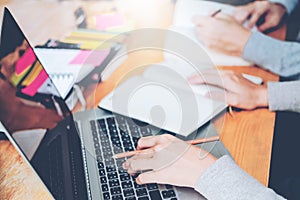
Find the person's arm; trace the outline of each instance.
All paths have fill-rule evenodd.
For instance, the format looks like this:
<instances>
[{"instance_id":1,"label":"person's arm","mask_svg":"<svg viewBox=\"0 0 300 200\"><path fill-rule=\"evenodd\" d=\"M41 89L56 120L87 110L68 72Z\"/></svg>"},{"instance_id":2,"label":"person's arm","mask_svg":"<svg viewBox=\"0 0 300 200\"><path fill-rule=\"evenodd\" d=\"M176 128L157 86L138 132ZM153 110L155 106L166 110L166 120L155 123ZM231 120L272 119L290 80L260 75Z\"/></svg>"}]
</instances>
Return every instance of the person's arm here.
<instances>
[{"instance_id":1,"label":"person's arm","mask_svg":"<svg viewBox=\"0 0 300 200\"><path fill-rule=\"evenodd\" d=\"M260 200L266 200L264 199L273 200L280 200L285 199L274 192L274 191L264 186L259 182L237 166L231 158L227 156L224 156L219 159L204 172L199 178L195 186L195 190L197 191L208 199L212 199L225 200L229 199L233 200L236 199L253 200L251 199Z\"/></svg>"},{"instance_id":2,"label":"person's arm","mask_svg":"<svg viewBox=\"0 0 300 200\"><path fill-rule=\"evenodd\" d=\"M298 2L298 0L269 0L270 2L279 4L283 5L286 9L288 14L292 14L291 13L294 9L296 6Z\"/></svg>"},{"instance_id":3,"label":"person's arm","mask_svg":"<svg viewBox=\"0 0 300 200\"><path fill-rule=\"evenodd\" d=\"M272 111L289 111L300 112L300 98L299 93L300 85L300 81L294 81L290 82L269 82L268 85L268 95L269 109Z\"/></svg>"},{"instance_id":4,"label":"person's arm","mask_svg":"<svg viewBox=\"0 0 300 200\"><path fill-rule=\"evenodd\" d=\"M177 186L189 187L193 188L208 199L213 199L224 200L247 199L263 200L267 199L274 200L282 200L283 198L279 196L274 192L261 184L236 165L228 156L224 156L218 160L211 154L198 147L189 145L185 142L165 133L164 135L145 137L140 139L137 147L140 151L130 158L125 161L122 166L129 174L134 175L139 171L143 172L137 176L136 181L139 184L157 183L162 184L169 184Z\"/></svg>"},{"instance_id":5,"label":"person's arm","mask_svg":"<svg viewBox=\"0 0 300 200\"><path fill-rule=\"evenodd\" d=\"M274 39L263 34L259 32L253 32L249 38L246 44L242 54L243 58L247 60L255 63L260 66L273 72L281 76L287 77L299 74L300 72L300 44L295 42L285 42Z\"/></svg>"},{"instance_id":6,"label":"person's arm","mask_svg":"<svg viewBox=\"0 0 300 200\"><path fill-rule=\"evenodd\" d=\"M246 21L247 23L247 27L251 29L255 26L257 26L258 30L263 32L271 28L273 28L279 25L283 18L286 14L289 14L289 10L293 9L291 4L286 5L291 7L287 9L287 7L281 3L272 3L274 2L263 0L265 1L255 1L246 5L236 7L234 12L233 15L238 22L243 26ZM256 23L263 17L265 19L259 24Z\"/></svg>"},{"instance_id":7,"label":"person's arm","mask_svg":"<svg viewBox=\"0 0 300 200\"><path fill-rule=\"evenodd\" d=\"M253 28L257 23L261 17L265 17L263 22L257 26L258 30L263 32L271 28L278 26L286 14L289 15L293 11L297 4L298 0L271 0L267 1L265 0L263 1L255 1L246 5L236 7L233 15L240 24L244 24L247 20L248 22L248 28Z\"/></svg>"},{"instance_id":8,"label":"person's arm","mask_svg":"<svg viewBox=\"0 0 300 200\"><path fill-rule=\"evenodd\" d=\"M193 19L196 25L196 30L199 40L206 46L211 49L231 55L241 56L247 60L255 63L279 75L286 77L292 76L300 74L300 44L295 42L286 42L277 40L258 32L252 32L239 24L234 18L222 13L217 14L214 18L206 16L198 16Z\"/></svg>"},{"instance_id":9,"label":"person's arm","mask_svg":"<svg viewBox=\"0 0 300 200\"><path fill-rule=\"evenodd\" d=\"M216 86L224 89L224 91L217 94L213 95L213 93L207 93L207 97L223 101L226 100L227 104L238 108L247 109L253 109L259 107L268 107L272 111L289 111L300 112L300 98L299 93L300 85L300 81L280 82L268 82L268 85L259 85L255 84L243 77L241 73L225 70L215 70L213 69L209 70L201 71L202 77L197 74L189 78L189 82L192 84L207 84Z\"/></svg>"}]
</instances>

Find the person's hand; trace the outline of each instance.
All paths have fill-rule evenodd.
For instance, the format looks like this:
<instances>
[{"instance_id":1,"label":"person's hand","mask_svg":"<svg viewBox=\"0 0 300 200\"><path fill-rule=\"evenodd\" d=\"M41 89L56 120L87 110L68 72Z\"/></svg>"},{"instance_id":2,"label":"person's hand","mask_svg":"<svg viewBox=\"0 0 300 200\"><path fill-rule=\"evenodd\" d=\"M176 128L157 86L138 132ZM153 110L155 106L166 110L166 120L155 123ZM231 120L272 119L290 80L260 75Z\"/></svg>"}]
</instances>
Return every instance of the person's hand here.
<instances>
[{"instance_id":1,"label":"person's hand","mask_svg":"<svg viewBox=\"0 0 300 200\"><path fill-rule=\"evenodd\" d=\"M228 15L222 13L218 13L215 17L205 16L196 16L192 19L196 26L196 32L199 39L204 45L211 49L225 53L230 55L234 55L241 56L244 48L251 34L251 31L247 29L240 25L236 19Z\"/></svg>"},{"instance_id":2,"label":"person's hand","mask_svg":"<svg viewBox=\"0 0 300 200\"><path fill-rule=\"evenodd\" d=\"M128 173L132 175L141 171L148 171L142 173L135 179L138 184L156 183L163 184L170 184L178 186L193 187L195 186L197 180L206 169L215 162L216 158L200 148L190 145L185 142L167 134L147 137L139 139L137 150L145 149L123 163L123 168L128 171Z\"/></svg>"},{"instance_id":3,"label":"person's hand","mask_svg":"<svg viewBox=\"0 0 300 200\"><path fill-rule=\"evenodd\" d=\"M263 85L258 85L254 83L243 77L242 73L238 73L233 71L223 70L210 69L202 72L202 76L196 75L189 77L189 82L192 84L207 84L216 86L225 89L225 98L228 105L243 109L250 109L248 110L254 109L258 107L268 107L268 96L267 87ZM206 97L218 100L224 100L224 93L220 94L220 92L211 92L206 94ZM222 81L219 81L221 77Z\"/></svg>"},{"instance_id":4,"label":"person's hand","mask_svg":"<svg viewBox=\"0 0 300 200\"><path fill-rule=\"evenodd\" d=\"M283 5L274 3L267 1L255 1L244 6L240 6L236 7L234 14L234 16L237 20L239 23L243 24L249 19L248 29L249 28L253 28L257 23L260 18L264 15L265 15L265 19L263 23L264 24L259 25L258 29L261 31L265 31L269 29L278 26L286 12L286 9Z\"/></svg>"}]
</instances>

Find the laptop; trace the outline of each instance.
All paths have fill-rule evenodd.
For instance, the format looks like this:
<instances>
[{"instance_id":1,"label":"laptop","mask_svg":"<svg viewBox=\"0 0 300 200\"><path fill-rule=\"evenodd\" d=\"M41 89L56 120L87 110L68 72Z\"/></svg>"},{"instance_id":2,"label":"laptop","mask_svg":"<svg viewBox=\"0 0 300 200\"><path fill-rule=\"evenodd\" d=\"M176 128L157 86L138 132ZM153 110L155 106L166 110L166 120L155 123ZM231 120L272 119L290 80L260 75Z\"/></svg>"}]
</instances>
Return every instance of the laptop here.
<instances>
[{"instance_id":1,"label":"laptop","mask_svg":"<svg viewBox=\"0 0 300 200\"><path fill-rule=\"evenodd\" d=\"M53 83L29 44L27 40L9 10L5 8L1 35L0 60L17 51L18 59L12 66L15 71L13 75L5 78L15 87L16 91L12 90L6 92L14 92L17 98L25 102L23 106L32 110L25 114L17 111L10 111L9 115L13 117L13 123L6 122L5 115L1 117L3 125L11 134L15 131L27 131L22 134L28 134L28 131L46 130L32 158L26 157L32 167L41 179L55 199L101 199L105 200L109 199L116 200L122 199L131 200L145 200L150 199L154 200L165 199L171 200L182 199L199 199L203 197L192 189L175 187L168 185L149 184L141 185L136 184L135 177L130 176L121 166L125 159L112 159L113 154L134 150L137 142L140 137L159 134L160 130L144 123L99 109L88 110L82 112L72 113ZM35 105L39 105L38 109L45 110L51 110L64 118L53 127L51 115L39 116ZM32 117L37 117L33 124L27 122L24 127L23 121L31 121ZM21 145L16 142L19 149ZM20 119L20 115L25 118Z\"/></svg>"}]
</instances>

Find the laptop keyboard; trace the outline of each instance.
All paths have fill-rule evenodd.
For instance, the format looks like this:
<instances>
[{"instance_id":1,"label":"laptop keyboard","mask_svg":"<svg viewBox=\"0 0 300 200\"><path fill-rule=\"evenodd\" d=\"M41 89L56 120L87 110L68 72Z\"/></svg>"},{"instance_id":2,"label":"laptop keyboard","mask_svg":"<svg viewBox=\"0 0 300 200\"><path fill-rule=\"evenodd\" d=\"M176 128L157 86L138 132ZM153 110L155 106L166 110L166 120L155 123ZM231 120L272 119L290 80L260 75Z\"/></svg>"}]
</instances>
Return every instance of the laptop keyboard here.
<instances>
[{"instance_id":1,"label":"laptop keyboard","mask_svg":"<svg viewBox=\"0 0 300 200\"><path fill-rule=\"evenodd\" d=\"M135 125L137 124L131 120L121 116L120 116L103 119L95 120L90 121L91 128L93 136L95 151L99 173L99 176L103 197L106 200L110 199L115 200L158 200L163 199L176 200L177 198L172 185L160 185L154 184L138 185L135 181L135 177L130 176L122 167L122 162L123 164L127 158L113 159L112 156L119 153L135 150L139 138L146 136L151 136L152 132L150 128L146 126L143 127Z\"/></svg>"}]
</instances>

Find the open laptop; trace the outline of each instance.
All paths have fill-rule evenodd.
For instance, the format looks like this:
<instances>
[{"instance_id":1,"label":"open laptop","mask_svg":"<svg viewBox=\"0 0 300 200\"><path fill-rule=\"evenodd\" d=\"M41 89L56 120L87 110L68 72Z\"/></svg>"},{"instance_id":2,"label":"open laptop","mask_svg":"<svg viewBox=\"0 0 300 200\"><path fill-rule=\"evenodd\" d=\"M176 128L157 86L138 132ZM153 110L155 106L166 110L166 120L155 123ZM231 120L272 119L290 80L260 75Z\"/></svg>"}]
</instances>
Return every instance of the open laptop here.
<instances>
[{"instance_id":1,"label":"open laptop","mask_svg":"<svg viewBox=\"0 0 300 200\"><path fill-rule=\"evenodd\" d=\"M89 110L84 112L72 113L56 89L48 75L29 45L27 40L8 9L5 8L1 34L0 59L18 50L19 59L13 65L18 72L19 68L27 70L23 73L14 74L14 80L18 78L15 95L27 102L24 107L33 109L19 120L22 111L15 113L10 113L14 118L13 123L2 122L7 130L16 130L18 125L18 131L34 131L48 126L51 116L39 116L32 105L36 102L44 107L39 109L51 109L58 114L62 115L63 119L55 127L47 130L32 158L29 162L47 187L55 199L111 199L116 200L121 199L132 200L137 199L141 200L178 199L201 199L202 197L192 189L178 188L168 185L159 185L155 184L139 185L135 183L135 178L130 176L121 166L125 159L113 160L112 155L126 151L134 150L139 137L158 134L160 130L142 123L98 109ZM30 127L24 127L21 121L31 120L32 116L40 118ZM27 47L24 51L24 43L27 43ZM7 81L14 82L9 77ZM15 92L11 90L6 92Z\"/></svg>"}]
</instances>

